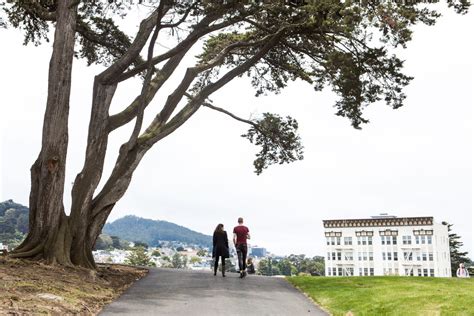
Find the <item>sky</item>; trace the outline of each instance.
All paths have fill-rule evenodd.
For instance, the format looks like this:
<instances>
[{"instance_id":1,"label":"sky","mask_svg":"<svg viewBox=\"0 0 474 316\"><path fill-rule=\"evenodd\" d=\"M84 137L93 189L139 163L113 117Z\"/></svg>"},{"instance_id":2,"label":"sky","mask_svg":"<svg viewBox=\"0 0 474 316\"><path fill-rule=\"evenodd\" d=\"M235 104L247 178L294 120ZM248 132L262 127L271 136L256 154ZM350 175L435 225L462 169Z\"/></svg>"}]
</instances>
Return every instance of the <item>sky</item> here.
<instances>
[{"instance_id":1,"label":"sky","mask_svg":"<svg viewBox=\"0 0 474 316\"><path fill-rule=\"evenodd\" d=\"M322 219L365 218L383 213L399 216L433 216L436 222L446 221L453 224L454 231L461 236L470 257L474 257L472 198L472 115L474 79L474 46L471 33L474 28L473 11L463 17L446 10L435 26L416 26L413 40L406 50L397 51L405 61L405 73L416 77L406 89L407 98L404 107L394 110L382 103L375 103L366 109L365 116L371 122L356 131L347 119L335 116L335 95L328 89L317 93L306 83L294 82L280 94L256 98L248 80L241 79L231 83L211 97L214 105L222 107L244 118L254 117L263 112L290 115L298 120L306 159L287 165L272 166L257 177L252 164L258 149L239 136L247 131L247 126L210 109L203 108L181 128L151 149L136 171L127 193L116 205L110 216L109 222L130 214L146 218L169 221L209 235L220 222L230 232L241 215L251 232L251 244L261 246L278 255L298 254L319 255L325 254L325 242ZM42 123L46 100L47 75L51 44L24 47L21 33L11 30L0 30L1 108L0 202L9 199L27 206L30 186L29 169L40 151ZM75 176L82 167L90 110L93 77L102 69L98 66L86 67L85 62L76 60L74 65L70 117L70 140L68 152L65 201L66 210L70 205L70 193ZM102 184L112 169L119 146L128 138L132 127L128 126L112 134ZM134 99L140 88L138 81L120 85L112 106L112 112L118 111ZM157 101L150 105L146 122L150 122L160 105ZM161 100L166 94L159 94L156 99Z\"/></svg>"}]
</instances>

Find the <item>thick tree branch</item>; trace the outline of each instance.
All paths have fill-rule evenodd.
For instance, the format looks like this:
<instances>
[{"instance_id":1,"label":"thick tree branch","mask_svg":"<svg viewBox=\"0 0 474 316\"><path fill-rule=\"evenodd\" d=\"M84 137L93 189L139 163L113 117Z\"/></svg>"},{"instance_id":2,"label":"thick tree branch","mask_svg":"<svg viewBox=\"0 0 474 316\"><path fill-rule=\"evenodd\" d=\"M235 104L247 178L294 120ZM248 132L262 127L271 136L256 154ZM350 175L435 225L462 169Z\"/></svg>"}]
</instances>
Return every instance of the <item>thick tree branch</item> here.
<instances>
[{"instance_id":1,"label":"thick tree branch","mask_svg":"<svg viewBox=\"0 0 474 316\"><path fill-rule=\"evenodd\" d=\"M222 87L236 77L241 75L247 71L253 65L264 56L275 46L286 31L287 31L288 27L284 27L271 36L267 37L267 41L253 56L243 63L228 72L215 82L206 86L195 96L190 98L190 100L186 106L180 111L167 123L163 126L159 124L151 124L150 126L140 138L140 142L150 146L159 140L169 135L183 124L197 111L204 101L213 93ZM182 94L186 93L185 90Z\"/></svg>"},{"instance_id":2,"label":"thick tree branch","mask_svg":"<svg viewBox=\"0 0 474 316\"><path fill-rule=\"evenodd\" d=\"M160 15L161 17L171 8L167 6L164 8L160 6L146 19L141 22L140 25L139 30L134 40L125 54L104 71L98 75L100 82L104 84L114 82L116 77L119 75L129 67L131 63L136 60L147 41L156 24L157 19ZM147 63L145 63L145 68L146 70Z\"/></svg>"},{"instance_id":3,"label":"thick tree branch","mask_svg":"<svg viewBox=\"0 0 474 316\"><path fill-rule=\"evenodd\" d=\"M223 22L212 25L208 25L216 20L222 16L213 16L211 20L210 17L205 18L195 26L193 31L182 41L174 47L166 52L153 58L151 64L156 65L180 53L184 49L191 43L194 44L198 40L204 36L211 33L232 25L238 22L243 20L244 16L239 16L232 18L227 20ZM134 68L118 76L115 80L119 82L126 80L140 73L146 69L146 63L142 63ZM247 16L251 14L251 13L244 15Z\"/></svg>"},{"instance_id":4,"label":"thick tree branch","mask_svg":"<svg viewBox=\"0 0 474 316\"><path fill-rule=\"evenodd\" d=\"M138 111L135 124L134 129L131 135L127 144L127 150L129 150L135 146L136 142L142 126L145 107L147 106L145 94L149 87L150 81L152 77L153 73L153 64L150 62L153 56L154 48L159 33L162 27L161 28L160 22L163 16L163 7L164 1L160 1L160 4L158 9L159 15L158 13L155 29L149 44L148 50L147 61L148 67L147 71L140 96Z\"/></svg>"}]
</instances>

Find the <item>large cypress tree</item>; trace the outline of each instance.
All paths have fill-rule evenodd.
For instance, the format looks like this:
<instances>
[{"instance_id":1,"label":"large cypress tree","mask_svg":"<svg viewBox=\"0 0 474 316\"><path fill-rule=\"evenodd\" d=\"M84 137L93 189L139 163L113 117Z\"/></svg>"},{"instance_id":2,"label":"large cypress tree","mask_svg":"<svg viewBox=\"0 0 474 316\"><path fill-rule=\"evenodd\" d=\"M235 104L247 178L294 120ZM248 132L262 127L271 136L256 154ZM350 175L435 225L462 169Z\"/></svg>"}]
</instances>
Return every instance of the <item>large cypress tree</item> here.
<instances>
[{"instance_id":1,"label":"large cypress tree","mask_svg":"<svg viewBox=\"0 0 474 316\"><path fill-rule=\"evenodd\" d=\"M135 170L144 156L152 147L187 122L195 113L203 108L215 110L250 126L244 137L261 148L254 163L256 173L260 173L271 164L291 162L302 158L302 145L297 134L298 123L293 119L267 113L254 120L243 119L210 102L208 97L236 78L247 74L257 94L281 91L289 81L299 79L313 85L316 91L330 86L340 98L335 105L337 115L348 118L356 129L369 121L362 116L364 108L379 100L394 108L402 107L405 96L402 90L412 78L402 73L403 62L387 48L405 46L412 38L411 28L418 23L433 25L440 14L422 1L363 1L317 0L291 1L181 0L137 1L150 14L142 20L134 37L127 35L116 22L136 6L129 1L119 0L0 0L5 15L0 18L0 27L14 27L25 31L25 43L38 44L50 38L49 28L55 29L49 66L48 93L44 118L41 150L31 169L30 213L28 237L11 255L24 258L43 259L47 262L95 268L92 249L111 211L127 190ZM71 77L74 57L86 59L88 63L103 64L104 70L89 84L93 91L92 107L84 163L73 184L71 209L68 216L64 208L63 201L67 151ZM132 131L117 153L115 167L103 187L99 188L110 135L129 123L133 125ZM142 78L141 92L117 114L110 114L110 107L120 83L137 76ZM157 92L167 95L151 123L144 127L144 114ZM156 53L154 49L164 34L174 37L174 46ZM453 0L446 3L460 13L465 13L470 5L467 0ZM184 77L171 89L169 79L180 66L185 68ZM187 66L184 57L195 46L200 46L202 52Z\"/></svg>"}]
</instances>

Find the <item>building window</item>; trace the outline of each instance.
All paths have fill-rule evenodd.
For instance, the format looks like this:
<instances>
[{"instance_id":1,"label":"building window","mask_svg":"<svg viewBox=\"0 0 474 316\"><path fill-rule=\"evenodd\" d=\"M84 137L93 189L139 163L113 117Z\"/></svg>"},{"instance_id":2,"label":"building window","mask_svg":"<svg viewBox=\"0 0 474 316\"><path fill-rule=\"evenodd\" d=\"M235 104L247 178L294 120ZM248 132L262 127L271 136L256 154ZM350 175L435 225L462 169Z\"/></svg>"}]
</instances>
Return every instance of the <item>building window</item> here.
<instances>
[{"instance_id":1,"label":"building window","mask_svg":"<svg viewBox=\"0 0 474 316\"><path fill-rule=\"evenodd\" d=\"M405 252L403 253L404 255L404 259L407 261L412 261L413 259L412 252Z\"/></svg>"},{"instance_id":2,"label":"building window","mask_svg":"<svg viewBox=\"0 0 474 316\"><path fill-rule=\"evenodd\" d=\"M344 245L352 245L352 237L344 237Z\"/></svg>"},{"instance_id":3,"label":"building window","mask_svg":"<svg viewBox=\"0 0 474 316\"><path fill-rule=\"evenodd\" d=\"M395 252L393 254L393 259L394 261L398 261L398 254L399 253Z\"/></svg>"},{"instance_id":4,"label":"building window","mask_svg":"<svg viewBox=\"0 0 474 316\"><path fill-rule=\"evenodd\" d=\"M374 276L374 268L370 268L370 276Z\"/></svg>"},{"instance_id":5,"label":"building window","mask_svg":"<svg viewBox=\"0 0 474 316\"><path fill-rule=\"evenodd\" d=\"M328 273L327 271L329 277L330 275L331 277L331 268L329 268L327 269Z\"/></svg>"},{"instance_id":6,"label":"building window","mask_svg":"<svg viewBox=\"0 0 474 316\"><path fill-rule=\"evenodd\" d=\"M427 236L422 236L420 237L421 241L421 244L425 244L425 237Z\"/></svg>"},{"instance_id":7,"label":"building window","mask_svg":"<svg viewBox=\"0 0 474 316\"><path fill-rule=\"evenodd\" d=\"M387 260L392 260L392 253L391 252L387 252Z\"/></svg>"},{"instance_id":8,"label":"building window","mask_svg":"<svg viewBox=\"0 0 474 316\"><path fill-rule=\"evenodd\" d=\"M382 252L382 257L384 262L386 259L386 253L384 252Z\"/></svg>"},{"instance_id":9,"label":"building window","mask_svg":"<svg viewBox=\"0 0 474 316\"><path fill-rule=\"evenodd\" d=\"M385 245L385 236L381 236L381 244L384 245Z\"/></svg>"},{"instance_id":10,"label":"building window","mask_svg":"<svg viewBox=\"0 0 474 316\"><path fill-rule=\"evenodd\" d=\"M368 260L367 252L363 252L363 260L366 261Z\"/></svg>"},{"instance_id":11,"label":"building window","mask_svg":"<svg viewBox=\"0 0 474 316\"><path fill-rule=\"evenodd\" d=\"M358 252L358 260L361 261L362 260L362 256L361 252Z\"/></svg>"},{"instance_id":12,"label":"building window","mask_svg":"<svg viewBox=\"0 0 474 316\"><path fill-rule=\"evenodd\" d=\"M397 237L396 236L392 236L392 243L393 245L397 245Z\"/></svg>"},{"instance_id":13,"label":"building window","mask_svg":"<svg viewBox=\"0 0 474 316\"><path fill-rule=\"evenodd\" d=\"M423 269L423 276L427 277L428 275L428 269L424 268L426 269Z\"/></svg>"},{"instance_id":14,"label":"building window","mask_svg":"<svg viewBox=\"0 0 474 316\"><path fill-rule=\"evenodd\" d=\"M404 245L411 245L411 236L403 236L402 239Z\"/></svg>"},{"instance_id":15,"label":"building window","mask_svg":"<svg viewBox=\"0 0 474 316\"><path fill-rule=\"evenodd\" d=\"M368 241L368 245L372 245L372 236L369 236L367 237Z\"/></svg>"},{"instance_id":16,"label":"building window","mask_svg":"<svg viewBox=\"0 0 474 316\"><path fill-rule=\"evenodd\" d=\"M327 260L331 260L331 253L329 252L327 252Z\"/></svg>"},{"instance_id":17,"label":"building window","mask_svg":"<svg viewBox=\"0 0 474 316\"><path fill-rule=\"evenodd\" d=\"M369 252L369 261L373 261L373 252Z\"/></svg>"},{"instance_id":18,"label":"building window","mask_svg":"<svg viewBox=\"0 0 474 316\"><path fill-rule=\"evenodd\" d=\"M337 276L337 271L336 267L334 267L332 268L333 276Z\"/></svg>"},{"instance_id":19,"label":"building window","mask_svg":"<svg viewBox=\"0 0 474 316\"><path fill-rule=\"evenodd\" d=\"M336 260L336 253L334 252L332 252L332 260Z\"/></svg>"},{"instance_id":20,"label":"building window","mask_svg":"<svg viewBox=\"0 0 474 316\"><path fill-rule=\"evenodd\" d=\"M339 267L338 270L338 274L339 276L343 276L343 271L342 267Z\"/></svg>"},{"instance_id":21,"label":"building window","mask_svg":"<svg viewBox=\"0 0 474 316\"><path fill-rule=\"evenodd\" d=\"M432 244L432 236L426 236L427 238L427 244Z\"/></svg>"},{"instance_id":22,"label":"building window","mask_svg":"<svg viewBox=\"0 0 474 316\"><path fill-rule=\"evenodd\" d=\"M341 261L342 260L341 256L342 258L341 252L337 252L337 260Z\"/></svg>"},{"instance_id":23,"label":"building window","mask_svg":"<svg viewBox=\"0 0 474 316\"><path fill-rule=\"evenodd\" d=\"M430 276L433 277L434 277L434 269L430 269Z\"/></svg>"},{"instance_id":24,"label":"building window","mask_svg":"<svg viewBox=\"0 0 474 316\"><path fill-rule=\"evenodd\" d=\"M386 236L386 245L391 245L391 237L390 236Z\"/></svg>"},{"instance_id":25,"label":"building window","mask_svg":"<svg viewBox=\"0 0 474 316\"><path fill-rule=\"evenodd\" d=\"M416 244L420 244L420 236L415 236Z\"/></svg>"},{"instance_id":26,"label":"building window","mask_svg":"<svg viewBox=\"0 0 474 316\"><path fill-rule=\"evenodd\" d=\"M369 275L368 268L364 268L364 276L368 276Z\"/></svg>"},{"instance_id":27,"label":"building window","mask_svg":"<svg viewBox=\"0 0 474 316\"><path fill-rule=\"evenodd\" d=\"M421 269L417 269L417 274L418 276L422 276L422 270Z\"/></svg>"},{"instance_id":28,"label":"building window","mask_svg":"<svg viewBox=\"0 0 474 316\"><path fill-rule=\"evenodd\" d=\"M336 243L337 245L341 245L341 238L340 237L336 237Z\"/></svg>"},{"instance_id":29,"label":"building window","mask_svg":"<svg viewBox=\"0 0 474 316\"><path fill-rule=\"evenodd\" d=\"M422 253L422 261L427 261L427 254L426 253Z\"/></svg>"},{"instance_id":30,"label":"building window","mask_svg":"<svg viewBox=\"0 0 474 316\"><path fill-rule=\"evenodd\" d=\"M354 269L350 267L348 268L346 268L346 275L349 276L353 276L354 274Z\"/></svg>"},{"instance_id":31,"label":"building window","mask_svg":"<svg viewBox=\"0 0 474 316\"><path fill-rule=\"evenodd\" d=\"M433 261L434 257L433 259L433 253L428 253L428 259L429 261Z\"/></svg>"},{"instance_id":32,"label":"building window","mask_svg":"<svg viewBox=\"0 0 474 316\"><path fill-rule=\"evenodd\" d=\"M418 252L416 253L417 261L421 261L421 254Z\"/></svg>"},{"instance_id":33,"label":"building window","mask_svg":"<svg viewBox=\"0 0 474 316\"><path fill-rule=\"evenodd\" d=\"M359 268L359 276L363 276L363 269L361 268Z\"/></svg>"},{"instance_id":34,"label":"building window","mask_svg":"<svg viewBox=\"0 0 474 316\"><path fill-rule=\"evenodd\" d=\"M361 245L361 238L359 237L357 237L357 241L358 245Z\"/></svg>"},{"instance_id":35,"label":"building window","mask_svg":"<svg viewBox=\"0 0 474 316\"><path fill-rule=\"evenodd\" d=\"M344 253L345 260L348 261L352 261L353 259L353 253L351 252L348 252Z\"/></svg>"}]
</instances>

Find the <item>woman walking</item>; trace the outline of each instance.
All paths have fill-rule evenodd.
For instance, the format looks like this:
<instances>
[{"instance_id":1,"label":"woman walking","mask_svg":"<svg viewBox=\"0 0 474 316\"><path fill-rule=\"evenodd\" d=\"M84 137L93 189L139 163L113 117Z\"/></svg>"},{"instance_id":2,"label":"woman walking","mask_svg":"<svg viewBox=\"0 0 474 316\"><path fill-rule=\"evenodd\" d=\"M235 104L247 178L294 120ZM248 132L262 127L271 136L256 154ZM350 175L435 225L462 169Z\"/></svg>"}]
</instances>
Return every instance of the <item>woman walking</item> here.
<instances>
[{"instance_id":1,"label":"woman walking","mask_svg":"<svg viewBox=\"0 0 474 316\"><path fill-rule=\"evenodd\" d=\"M224 229L224 224L218 224L214 232L213 237L213 248L214 268L214 275L218 274L217 273L219 257L221 257L222 276L225 277L225 258L229 258L229 250L227 233Z\"/></svg>"}]
</instances>

